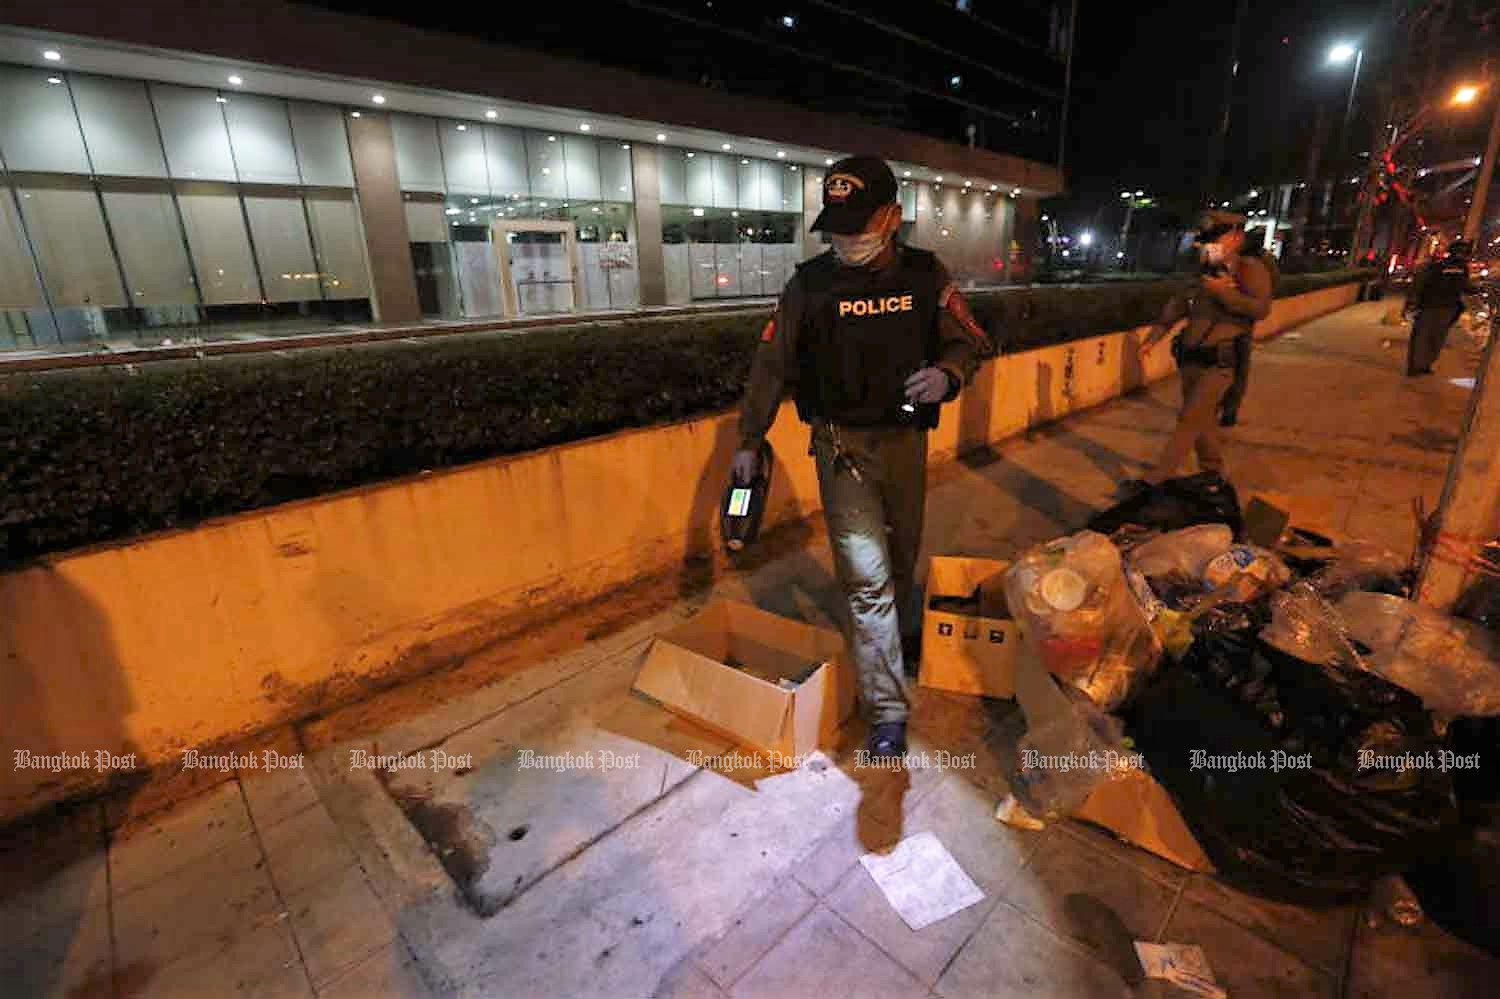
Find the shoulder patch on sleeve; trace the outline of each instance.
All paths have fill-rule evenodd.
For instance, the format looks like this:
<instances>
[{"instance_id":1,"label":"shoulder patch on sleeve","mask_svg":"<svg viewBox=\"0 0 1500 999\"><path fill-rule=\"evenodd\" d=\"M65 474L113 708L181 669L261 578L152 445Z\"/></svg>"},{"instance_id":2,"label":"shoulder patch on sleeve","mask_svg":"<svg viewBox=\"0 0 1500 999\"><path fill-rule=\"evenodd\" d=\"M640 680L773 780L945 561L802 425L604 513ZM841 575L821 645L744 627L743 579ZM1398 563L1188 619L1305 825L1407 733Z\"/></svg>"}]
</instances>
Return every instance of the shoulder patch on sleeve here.
<instances>
[{"instance_id":1,"label":"shoulder patch on sleeve","mask_svg":"<svg viewBox=\"0 0 1500 999\"><path fill-rule=\"evenodd\" d=\"M775 340L776 326L776 319L774 315L767 322L764 327L760 336L760 343L771 343Z\"/></svg>"},{"instance_id":2,"label":"shoulder patch on sleeve","mask_svg":"<svg viewBox=\"0 0 1500 999\"><path fill-rule=\"evenodd\" d=\"M955 282L950 281L939 293L939 306L950 314L967 333L975 340L981 356L986 357L993 356L996 348L986 331L977 322Z\"/></svg>"}]
</instances>

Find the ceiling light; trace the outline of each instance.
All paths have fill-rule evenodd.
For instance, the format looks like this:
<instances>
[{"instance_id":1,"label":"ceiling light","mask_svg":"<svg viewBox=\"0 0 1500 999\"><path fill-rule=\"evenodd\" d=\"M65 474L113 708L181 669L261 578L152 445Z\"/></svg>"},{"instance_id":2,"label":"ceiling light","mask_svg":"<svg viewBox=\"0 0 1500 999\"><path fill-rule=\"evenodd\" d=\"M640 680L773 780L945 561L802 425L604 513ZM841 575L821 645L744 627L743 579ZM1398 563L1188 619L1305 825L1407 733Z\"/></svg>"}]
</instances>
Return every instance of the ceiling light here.
<instances>
[{"instance_id":1,"label":"ceiling light","mask_svg":"<svg viewBox=\"0 0 1500 999\"><path fill-rule=\"evenodd\" d=\"M556 142L558 138L554 135L547 135L547 142Z\"/></svg>"},{"instance_id":2,"label":"ceiling light","mask_svg":"<svg viewBox=\"0 0 1500 999\"><path fill-rule=\"evenodd\" d=\"M726 142L721 145L721 150L728 151L732 149L732 144Z\"/></svg>"},{"instance_id":3,"label":"ceiling light","mask_svg":"<svg viewBox=\"0 0 1500 999\"><path fill-rule=\"evenodd\" d=\"M831 158L825 158L825 166L832 166L835 161Z\"/></svg>"},{"instance_id":4,"label":"ceiling light","mask_svg":"<svg viewBox=\"0 0 1500 999\"><path fill-rule=\"evenodd\" d=\"M356 110L351 112L351 117L356 118L361 118L361 112Z\"/></svg>"},{"instance_id":5,"label":"ceiling light","mask_svg":"<svg viewBox=\"0 0 1500 999\"><path fill-rule=\"evenodd\" d=\"M622 185L617 189L621 192L625 192L627 189L625 185Z\"/></svg>"},{"instance_id":6,"label":"ceiling light","mask_svg":"<svg viewBox=\"0 0 1500 999\"><path fill-rule=\"evenodd\" d=\"M796 19L794 15L784 15L781 19L782 26L787 29L791 29L795 27Z\"/></svg>"},{"instance_id":7,"label":"ceiling light","mask_svg":"<svg viewBox=\"0 0 1500 999\"><path fill-rule=\"evenodd\" d=\"M621 143L620 148L624 150L629 150L631 147L630 143Z\"/></svg>"},{"instance_id":8,"label":"ceiling light","mask_svg":"<svg viewBox=\"0 0 1500 999\"><path fill-rule=\"evenodd\" d=\"M236 74L232 74L227 77L227 83L233 86L239 86L243 84L243 78Z\"/></svg>"},{"instance_id":9,"label":"ceiling light","mask_svg":"<svg viewBox=\"0 0 1500 999\"><path fill-rule=\"evenodd\" d=\"M911 175L911 171L906 169L903 173L903 177L909 178Z\"/></svg>"},{"instance_id":10,"label":"ceiling light","mask_svg":"<svg viewBox=\"0 0 1500 999\"><path fill-rule=\"evenodd\" d=\"M583 132L587 132L591 131L591 126L588 122L584 122L579 124L579 130Z\"/></svg>"},{"instance_id":11,"label":"ceiling light","mask_svg":"<svg viewBox=\"0 0 1500 999\"><path fill-rule=\"evenodd\" d=\"M565 208L569 208L569 203L565 202L563 203L562 203L561 207Z\"/></svg>"},{"instance_id":12,"label":"ceiling light","mask_svg":"<svg viewBox=\"0 0 1500 999\"><path fill-rule=\"evenodd\" d=\"M791 171L795 172L799 169L797 165L791 165L790 168Z\"/></svg>"},{"instance_id":13,"label":"ceiling light","mask_svg":"<svg viewBox=\"0 0 1500 999\"><path fill-rule=\"evenodd\" d=\"M686 154L686 158L690 159L695 157L695 153L689 150Z\"/></svg>"},{"instance_id":14,"label":"ceiling light","mask_svg":"<svg viewBox=\"0 0 1500 999\"><path fill-rule=\"evenodd\" d=\"M656 141L661 142L665 141L667 137L665 133L657 133L655 137Z\"/></svg>"},{"instance_id":15,"label":"ceiling light","mask_svg":"<svg viewBox=\"0 0 1500 999\"><path fill-rule=\"evenodd\" d=\"M1017 197L1022 193L1020 188L1016 188L1012 190L1011 195L1013 197Z\"/></svg>"},{"instance_id":16,"label":"ceiling light","mask_svg":"<svg viewBox=\"0 0 1500 999\"><path fill-rule=\"evenodd\" d=\"M490 109L484 112L485 117L492 120L498 118L498 110Z\"/></svg>"},{"instance_id":17,"label":"ceiling light","mask_svg":"<svg viewBox=\"0 0 1500 999\"><path fill-rule=\"evenodd\" d=\"M549 207L549 203L545 201L541 201L543 202L539 202L539 207L544 208Z\"/></svg>"},{"instance_id":18,"label":"ceiling light","mask_svg":"<svg viewBox=\"0 0 1500 999\"><path fill-rule=\"evenodd\" d=\"M786 155L785 151L778 150L776 154L778 159L785 159Z\"/></svg>"},{"instance_id":19,"label":"ceiling light","mask_svg":"<svg viewBox=\"0 0 1500 999\"><path fill-rule=\"evenodd\" d=\"M989 190L993 192L998 190L998 185L993 184L989 186Z\"/></svg>"},{"instance_id":20,"label":"ceiling light","mask_svg":"<svg viewBox=\"0 0 1500 999\"><path fill-rule=\"evenodd\" d=\"M940 183L944 180L943 175L938 175L935 179L935 182Z\"/></svg>"},{"instance_id":21,"label":"ceiling light","mask_svg":"<svg viewBox=\"0 0 1500 999\"><path fill-rule=\"evenodd\" d=\"M457 131L466 131L468 127L464 124L459 124L455 127Z\"/></svg>"},{"instance_id":22,"label":"ceiling light","mask_svg":"<svg viewBox=\"0 0 1500 999\"><path fill-rule=\"evenodd\" d=\"M549 175L551 171L549 167L543 167L541 172L544 176Z\"/></svg>"},{"instance_id":23,"label":"ceiling light","mask_svg":"<svg viewBox=\"0 0 1500 999\"><path fill-rule=\"evenodd\" d=\"M386 101L385 95L376 93L372 97L372 102L377 105L383 105Z\"/></svg>"},{"instance_id":24,"label":"ceiling light","mask_svg":"<svg viewBox=\"0 0 1500 999\"><path fill-rule=\"evenodd\" d=\"M593 213L601 213L601 208L596 206L591 209Z\"/></svg>"},{"instance_id":25,"label":"ceiling light","mask_svg":"<svg viewBox=\"0 0 1500 999\"><path fill-rule=\"evenodd\" d=\"M60 51L49 49L43 51L42 55L45 61L56 62L61 61L62 57Z\"/></svg>"},{"instance_id":26,"label":"ceiling light","mask_svg":"<svg viewBox=\"0 0 1500 999\"><path fill-rule=\"evenodd\" d=\"M704 209L700 208L693 208L692 213L694 217L702 217L704 214Z\"/></svg>"},{"instance_id":27,"label":"ceiling light","mask_svg":"<svg viewBox=\"0 0 1500 999\"><path fill-rule=\"evenodd\" d=\"M59 85L64 81L59 77L51 76L47 78L47 83L51 85ZM223 98L219 98L220 101L223 101Z\"/></svg>"},{"instance_id":28,"label":"ceiling light","mask_svg":"<svg viewBox=\"0 0 1500 999\"><path fill-rule=\"evenodd\" d=\"M454 207L450 207L445 210L445 214L450 215L456 215L460 213L460 209Z\"/></svg>"},{"instance_id":29,"label":"ceiling light","mask_svg":"<svg viewBox=\"0 0 1500 999\"><path fill-rule=\"evenodd\" d=\"M748 158L741 158L741 165L749 165L750 161Z\"/></svg>"},{"instance_id":30,"label":"ceiling light","mask_svg":"<svg viewBox=\"0 0 1500 999\"><path fill-rule=\"evenodd\" d=\"M216 103L224 104L228 102L226 97L221 96L216 96ZM48 82L62 82L55 78L51 78Z\"/></svg>"}]
</instances>

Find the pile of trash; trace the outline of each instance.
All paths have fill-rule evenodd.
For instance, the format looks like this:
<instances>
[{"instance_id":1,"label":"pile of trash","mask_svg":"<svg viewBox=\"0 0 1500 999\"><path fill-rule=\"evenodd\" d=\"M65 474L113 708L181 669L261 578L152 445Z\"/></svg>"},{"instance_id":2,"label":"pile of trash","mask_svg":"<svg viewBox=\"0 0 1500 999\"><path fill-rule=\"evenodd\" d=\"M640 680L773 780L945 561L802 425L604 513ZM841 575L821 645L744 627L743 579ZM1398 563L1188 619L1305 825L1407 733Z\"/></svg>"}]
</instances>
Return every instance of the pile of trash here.
<instances>
[{"instance_id":1,"label":"pile of trash","mask_svg":"<svg viewBox=\"0 0 1500 999\"><path fill-rule=\"evenodd\" d=\"M1131 759L1164 788L1222 879L1257 894L1303 904L1333 904L1367 896L1373 885L1452 853L1464 832L1454 786L1457 773L1469 764L1493 769L1493 759L1460 755L1453 736L1500 715L1500 641L1488 628L1432 611L1409 600L1414 577L1405 559L1372 543L1336 541L1292 526L1261 545L1249 543L1234 489L1211 475L1168 482L1096 517L1088 530L1038 546L1018 558L1006 578L1006 594L1027 654L1045 666L1072 705L1026 733L1005 814L1034 819L1070 814L1105 783L1127 775ZM1104 760L1107 765L1045 769L1025 766L1030 758Z\"/></svg>"}]
</instances>

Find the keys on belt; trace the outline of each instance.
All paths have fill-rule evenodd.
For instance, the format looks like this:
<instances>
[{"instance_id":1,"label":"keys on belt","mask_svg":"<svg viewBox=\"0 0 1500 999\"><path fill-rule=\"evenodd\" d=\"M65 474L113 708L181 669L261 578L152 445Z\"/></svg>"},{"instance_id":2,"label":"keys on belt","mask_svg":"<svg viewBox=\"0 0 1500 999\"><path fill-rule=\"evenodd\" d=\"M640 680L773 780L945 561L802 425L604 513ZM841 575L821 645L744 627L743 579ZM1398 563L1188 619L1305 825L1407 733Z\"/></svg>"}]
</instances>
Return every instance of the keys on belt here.
<instances>
[{"instance_id":1,"label":"keys on belt","mask_svg":"<svg viewBox=\"0 0 1500 999\"><path fill-rule=\"evenodd\" d=\"M835 471L845 471L857 482L863 482L863 475L853 455L848 452L844 447L839 429L835 424L829 422L828 427L833 453L832 461Z\"/></svg>"}]
</instances>

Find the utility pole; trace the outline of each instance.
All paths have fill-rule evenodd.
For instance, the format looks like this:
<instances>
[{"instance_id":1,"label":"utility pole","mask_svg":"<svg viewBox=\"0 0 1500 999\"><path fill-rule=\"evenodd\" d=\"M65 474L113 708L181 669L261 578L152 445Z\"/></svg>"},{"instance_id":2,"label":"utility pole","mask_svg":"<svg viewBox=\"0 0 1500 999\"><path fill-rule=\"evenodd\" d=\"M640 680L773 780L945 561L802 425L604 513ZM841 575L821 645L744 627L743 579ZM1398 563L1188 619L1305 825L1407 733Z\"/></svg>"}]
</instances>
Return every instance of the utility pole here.
<instances>
[{"instance_id":1,"label":"utility pole","mask_svg":"<svg viewBox=\"0 0 1500 999\"><path fill-rule=\"evenodd\" d=\"M1078 0L1073 0L1067 30L1067 39L1068 47L1065 71L1065 85L1060 126L1057 167L1059 175L1063 175L1065 160L1066 143L1074 59L1074 51L1076 47L1076 33L1078 10Z\"/></svg>"},{"instance_id":2,"label":"utility pole","mask_svg":"<svg viewBox=\"0 0 1500 999\"><path fill-rule=\"evenodd\" d=\"M1289 256L1299 256L1303 254L1306 243L1306 233L1310 220L1312 202L1315 196L1322 147L1325 137L1326 115L1324 106L1320 102L1316 107L1315 116L1304 175L1301 182L1306 186L1300 191L1294 191L1293 197L1297 199L1297 207L1293 215L1289 251Z\"/></svg>"},{"instance_id":3,"label":"utility pole","mask_svg":"<svg viewBox=\"0 0 1500 999\"><path fill-rule=\"evenodd\" d=\"M1464 228L1464 237L1472 243L1476 242L1481 235L1487 198L1494 170L1495 161L1500 149L1500 96L1492 95L1491 99L1495 105L1487 145Z\"/></svg>"}]
</instances>

